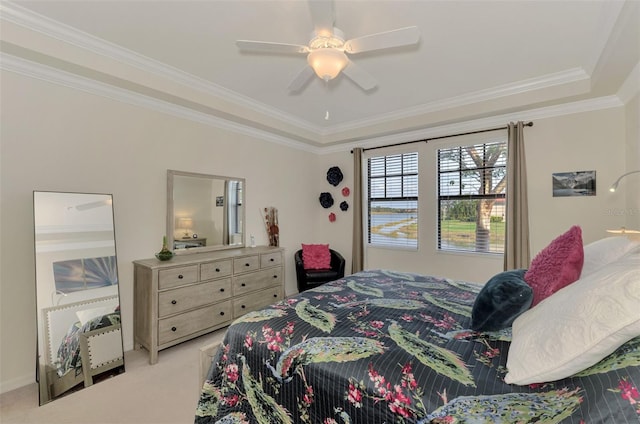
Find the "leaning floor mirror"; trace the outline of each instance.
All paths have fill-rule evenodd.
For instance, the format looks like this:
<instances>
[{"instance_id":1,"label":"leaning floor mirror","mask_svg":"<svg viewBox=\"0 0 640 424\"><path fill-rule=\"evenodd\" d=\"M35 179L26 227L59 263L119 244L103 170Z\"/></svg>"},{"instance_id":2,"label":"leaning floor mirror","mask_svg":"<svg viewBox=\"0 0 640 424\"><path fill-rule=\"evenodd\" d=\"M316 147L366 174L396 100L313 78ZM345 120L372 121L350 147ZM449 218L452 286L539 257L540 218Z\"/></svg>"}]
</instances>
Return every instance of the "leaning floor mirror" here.
<instances>
[{"instance_id":1,"label":"leaning floor mirror","mask_svg":"<svg viewBox=\"0 0 640 424\"><path fill-rule=\"evenodd\" d=\"M118 276L116 256L112 196L108 194L94 194L34 191L34 212L37 321L38 329L37 375L41 405L113 376L124 372L123 344L121 330Z\"/></svg>"}]
</instances>

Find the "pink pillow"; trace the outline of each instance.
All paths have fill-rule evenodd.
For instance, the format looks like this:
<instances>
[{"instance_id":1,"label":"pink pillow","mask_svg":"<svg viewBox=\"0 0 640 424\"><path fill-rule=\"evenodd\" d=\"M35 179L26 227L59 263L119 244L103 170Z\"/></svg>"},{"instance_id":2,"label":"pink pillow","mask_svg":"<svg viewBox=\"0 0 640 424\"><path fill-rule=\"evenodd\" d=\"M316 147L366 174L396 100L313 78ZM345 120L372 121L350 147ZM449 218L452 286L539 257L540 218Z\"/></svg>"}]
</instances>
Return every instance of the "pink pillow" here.
<instances>
[{"instance_id":1,"label":"pink pillow","mask_svg":"<svg viewBox=\"0 0 640 424\"><path fill-rule=\"evenodd\" d=\"M302 256L304 269L331 269L331 257L328 244L302 244Z\"/></svg>"},{"instance_id":2,"label":"pink pillow","mask_svg":"<svg viewBox=\"0 0 640 424\"><path fill-rule=\"evenodd\" d=\"M573 226L566 232L552 241L549 245L536 255L523 279L532 287L534 296L532 306L534 306L557 291L578 280L582 270L584 259L584 255L581 228L577 226Z\"/></svg>"}]
</instances>

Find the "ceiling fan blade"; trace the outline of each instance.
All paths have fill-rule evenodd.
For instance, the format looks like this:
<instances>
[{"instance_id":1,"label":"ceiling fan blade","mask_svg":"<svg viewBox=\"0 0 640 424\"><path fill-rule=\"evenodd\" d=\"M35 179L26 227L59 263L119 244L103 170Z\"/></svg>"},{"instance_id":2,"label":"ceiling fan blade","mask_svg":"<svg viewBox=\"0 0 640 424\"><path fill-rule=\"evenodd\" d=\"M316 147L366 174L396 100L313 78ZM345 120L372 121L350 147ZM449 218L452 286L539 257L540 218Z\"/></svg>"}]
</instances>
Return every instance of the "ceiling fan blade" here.
<instances>
[{"instance_id":1,"label":"ceiling fan blade","mask_svg":"<svg viewBox=\"0 0 640 424\"><path fill-rule=\"evenodd\" d=\"M268 53L292 54L307 53L309 50L307 46L301 45L281 43L247 40L237 40L236 44L241 50Z\"/></svg>"},{"instance_id":2,"label":"ceiling fan blade","mask_svg":"<svg viewBox=\"0 0 640 424\"><path fill-rule=\"evenodd\" d=\"M314 73L313 69L309 66L305 66L297 76L291 82L288 87L289 91L296 92L302 89L311 78L313 77Z\"/></svg>"},{"instance_id":3,"label":"ceiling fan blade","mask_svg":"<svg viewBox=\"0 0 640 424\"><path fill-rule=\"evenodd\" d=\"M335 23L335 16L333 0L309 0L309 5L312 21L317 35L329 35L333 32L333 28Z\"/></svg>"},{"instance_id":4,"label":"ceiling fan blade","mask_svg":"<svg viewBox=\"0 0 640 424\"><path fill-rule=\"evenodd\" d=\"M415 44L419 42L420 32L418 26L412 26L404 28L378 33L353 39L346 41L344 47L346 52L351 54L389 48Z\"/></svg>"},{"instance_id":5,"label":"ceiling fan blade","mask_svg":"<svg viewBox=\"0 0 640 424\"><path fill-rule=\"evenodd\" d=\"M350 60L347 65L342 71L345 75L364 90L367 91L372 89L377 86L377 81L367 72L362 68L357 65Z\"/></svg>"},{"instance_id":6,"label":"ceiling fan blade","mask_svg":"<svg viewBox=\"0 0 640 424\"><path fill-rule=\"evenodd\" d=\"M103 200L97 201L76 205L75 209L79 211L83 211L109 205L111 204L111 199L107 199Z\"/></svg>"}]
</instances>

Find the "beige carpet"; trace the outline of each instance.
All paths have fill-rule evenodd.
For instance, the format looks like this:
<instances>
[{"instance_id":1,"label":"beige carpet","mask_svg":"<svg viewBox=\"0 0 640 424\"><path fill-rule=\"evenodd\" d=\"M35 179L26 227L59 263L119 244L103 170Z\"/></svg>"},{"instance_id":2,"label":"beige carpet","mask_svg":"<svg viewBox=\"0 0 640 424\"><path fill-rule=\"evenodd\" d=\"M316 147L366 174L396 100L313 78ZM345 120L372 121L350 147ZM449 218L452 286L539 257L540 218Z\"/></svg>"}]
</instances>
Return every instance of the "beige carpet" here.
<instances>
[{"instance_id":1,"label":"beige carpet","mask_svg":"<svg viewBox=\"0 0 640 424\"><path fill-rule=\"evenodd\" d=\"M225 330L221 330L159 352L159 362L154 365L149 365L147 352L143 350L125 352L125 373L49 403L41 407L38 406L38 389L37 383L0 395L0 420L1 424L18 423L37 423L47 424L70 423L95 423L105 424L128 423L193 423L199 392L200 347L221 341Z\"/></svg>"}]
</instances>

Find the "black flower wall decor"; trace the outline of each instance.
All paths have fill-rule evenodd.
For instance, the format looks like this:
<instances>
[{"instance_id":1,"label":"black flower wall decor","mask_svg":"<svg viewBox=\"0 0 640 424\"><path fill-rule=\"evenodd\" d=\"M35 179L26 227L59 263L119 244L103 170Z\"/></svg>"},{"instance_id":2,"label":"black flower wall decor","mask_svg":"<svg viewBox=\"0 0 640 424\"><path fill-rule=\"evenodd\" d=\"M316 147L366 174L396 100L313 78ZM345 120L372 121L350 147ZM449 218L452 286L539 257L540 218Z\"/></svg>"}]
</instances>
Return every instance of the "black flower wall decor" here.
<instances>
[{"instance_id":1,"label":"black flower wall decor","mask_svg":"<svg viewBox=\"0 0 640 424\"><path fill-rule=\"evenodd\" d=\"M343 211L347 211L349 207L348 203L346 201L342 201L340 204L340 209Z\"/></svg>"},{"instance_id":2,"label":"black flower wall decor","mask_svg":"<svg viewBox=\"0 0 640 424\"><path fill-rule=\"evenodd\" d=\"M344 177L342 172L339 167L335 166L328 169L327 174L327 180L331 185L336 186L342 181Z\"/></svg>"},{"instance_id":3,"label":"black flower wall decor","mask_svg":"<svg viewBox=\"0 0 640 424\"><path fill-rule=\"evenodd\" d=\"M322 192L319 198L320 203L324 209L329 208L334 204L334 200L330 192Z\"/></svg>"}]
</instances>

